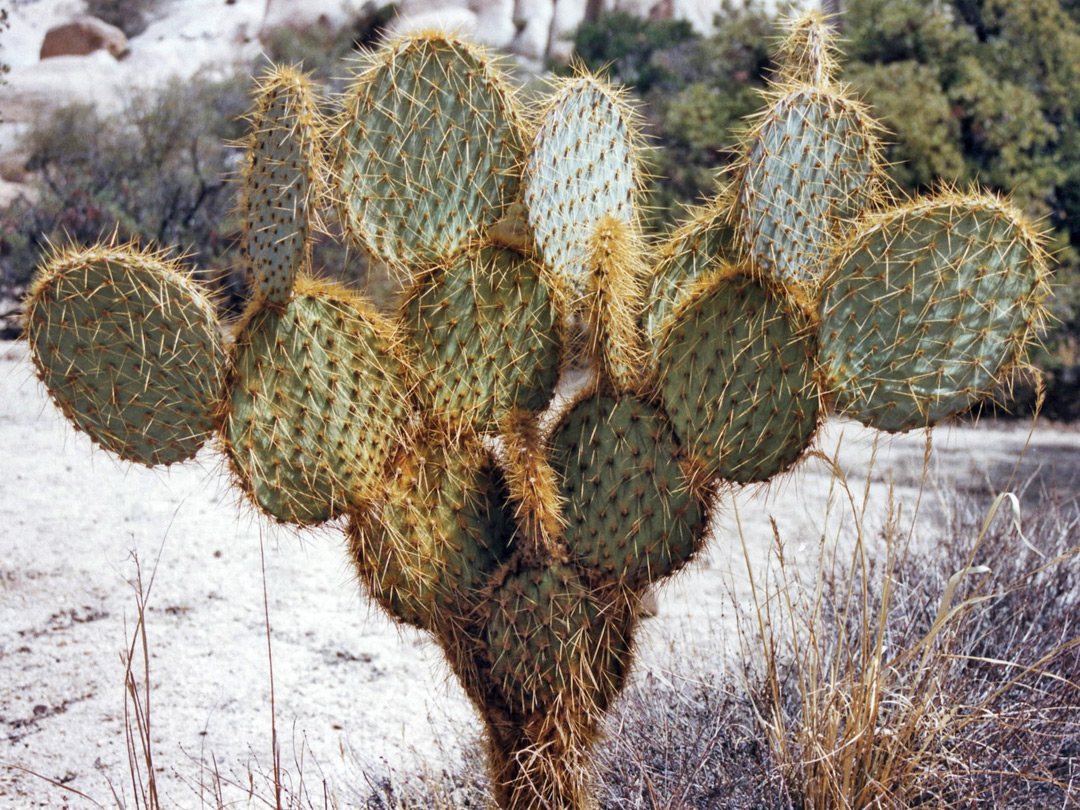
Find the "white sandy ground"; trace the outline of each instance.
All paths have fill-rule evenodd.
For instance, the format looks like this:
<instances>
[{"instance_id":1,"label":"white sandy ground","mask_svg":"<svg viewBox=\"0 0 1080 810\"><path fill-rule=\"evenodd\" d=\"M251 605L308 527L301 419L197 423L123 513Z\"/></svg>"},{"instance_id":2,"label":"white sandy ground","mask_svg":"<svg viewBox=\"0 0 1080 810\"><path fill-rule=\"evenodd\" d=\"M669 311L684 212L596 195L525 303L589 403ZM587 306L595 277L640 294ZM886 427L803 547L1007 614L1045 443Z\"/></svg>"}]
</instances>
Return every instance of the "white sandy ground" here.
<instances>
[{"instance_id":1,"label":"white sandy ground","mask_svg":"<svg viewBox=\"0 0 1080 810\"><path fill-rule=\"evenodd\" d=\"M299 535L267 525L238 504L213 450L165 474L116 462L66 425L32 376L24 343L0 343L0 808L96 806L46 781L61 782L107 807L117 807L113 788L133 807L125 746L123 654L134 628L136 555L145 581L154 576L147 615L150 656L152 745L165 807L213 807L205 788L213 769L242 788L224 788L229 807L266 806L246 797L250 772L262 797L272 794L259 777L270 769L270 690L260 546L264 547L278 728L284 765L294 778L299 770L320 807L324 783L343 807L363 794L365 763L386 762L402 773L453 766L462 747L476 745L480 725L434 645L415 632L398 630L360 596L337 529ZM762 574L775 518L789 558L806 571L814 568L829 482L823 463L811 458L780 484L722 499L707 558L660 591L660 615L645 624L635 676L665 679L675 659L706 669L734 650L731 595L746 599L746 568L734 518L738 513L757 576ZM919 534L930 537L943 491L1003 489L1027 436L1027 424L975 426L937 430ZM883 518L889 478L909 515L922 469L925 440L922 434L885 440L872 476L869 537ZM1024 476L1036 470L1059 494L1072 492L1080 475L1080 434L1039 427L1025 456ZM830 456L841 445L840 462L861 494L874 432L834 421L824 432L819 445Z\"/></svg>"}]
</instances>

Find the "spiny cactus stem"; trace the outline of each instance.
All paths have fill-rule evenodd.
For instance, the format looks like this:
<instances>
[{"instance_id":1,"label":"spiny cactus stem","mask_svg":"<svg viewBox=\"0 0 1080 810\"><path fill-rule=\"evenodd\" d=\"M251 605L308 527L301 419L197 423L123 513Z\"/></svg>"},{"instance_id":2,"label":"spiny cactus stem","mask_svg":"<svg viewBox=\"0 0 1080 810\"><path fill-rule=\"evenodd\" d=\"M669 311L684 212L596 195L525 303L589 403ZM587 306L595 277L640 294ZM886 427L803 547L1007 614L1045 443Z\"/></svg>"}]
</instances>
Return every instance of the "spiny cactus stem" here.
<instances>
[{"instance_id":1,"label":"spiny cactus stem","mask_svg":"<svg viewBox=\"0 0 1080 810\"><path fill-rule=\"evenodd\" d=\"M532 564L566 563L570 558L562 537L565 520L564 503L554 471L548 462L548 455L539 431L536 416L529 411L515 409L503 420L501 461L511 497L516 507L515 516L526 540L530 545L530 556Z\"/></svg>"},{"instance_id":2,"label":"spiny cactus stem","mask_svg":"<svg viewBox=\"0 0 1080 810\"><path fill-rule=\"evenodd\" d=\"M644 305L646 266L644 241L637 229L621 217L606 214L600 218L588 242L589 272L585 304L587 339L591 353L599 358L604 372L619 392L640 394L646 387L645 371L647 356L640 324Z\"/></svg>"}]
</instances>

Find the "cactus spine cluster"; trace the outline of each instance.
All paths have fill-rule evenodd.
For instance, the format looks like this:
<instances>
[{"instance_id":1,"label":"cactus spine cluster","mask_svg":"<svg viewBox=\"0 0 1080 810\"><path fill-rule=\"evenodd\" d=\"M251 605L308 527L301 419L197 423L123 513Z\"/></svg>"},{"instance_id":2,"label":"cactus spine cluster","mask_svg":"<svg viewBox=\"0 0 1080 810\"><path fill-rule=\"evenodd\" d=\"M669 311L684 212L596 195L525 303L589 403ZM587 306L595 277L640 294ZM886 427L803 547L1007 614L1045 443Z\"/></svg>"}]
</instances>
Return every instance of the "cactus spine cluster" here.
<instances>
[{"instance_id":1,"label":"cactus spine cluster","mask_svg":"<svg viewBox=\"0 0 1080 810\"><path fill-rule=\"evenodd\" d=\"M150 466L187 459L214 433L241 490L271 519L304 526L342 516L361 583L390 616L432 634L485 722L495 799L512 810L591 807L587 757L601 719L630 673L641 595L687 564L702 547L714 490L723 484L767 481L798 463L830 409L890 432L930 426L977 403L1019 367L1042 319L1048 272L1040 239L1012 206L990 194L950 190L926 199L892 202L882 170L875 123L837 82L827 27L813 14L794 23L763 112L746 135L740 168L721 194L663 241L649 241L640 231L640 162L634 115L618 92L593 76L560 81L534 115L525 110L497 64L480 49L439 33L397 39L367 57L333 119L321 120L308 81L291 69L274 70L260 85L244 178L245 249L254 293L226 351L210 304L176 265L129 245L62 250L45 264L29 298L27 328L39 376L63 412L101 446ZM396 315L385 318L351 291L309 278L310 237L324 205L336 205L348 239L405 277L407 293ZM557 391L561 373L585 368L586 380L567 402Z\"/></svg>"}]
</instances>

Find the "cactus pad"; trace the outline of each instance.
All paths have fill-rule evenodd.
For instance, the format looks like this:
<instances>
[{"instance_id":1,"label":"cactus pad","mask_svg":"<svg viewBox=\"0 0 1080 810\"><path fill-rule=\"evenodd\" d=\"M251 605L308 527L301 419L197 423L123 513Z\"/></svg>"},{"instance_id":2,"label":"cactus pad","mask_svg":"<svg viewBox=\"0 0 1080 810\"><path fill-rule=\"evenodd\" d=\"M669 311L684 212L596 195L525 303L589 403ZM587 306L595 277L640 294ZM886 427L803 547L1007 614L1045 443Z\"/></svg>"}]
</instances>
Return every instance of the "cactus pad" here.
<instances>
[{"instance_id":1,"label":"cactus pad","mask_svg":"<svg viewBox=\"0 0 1080 810\"><path fill-rule=\"evenodd\" d=\"M738 194L738 225L757 267L776 278L815 283L825 272L840 221L856 216L873 198L879 161L875 127L861 106L832 90L803 86L779 92L750 136Z\"/></svg>"},{"instance_id":2,"label":"cactus pad","mask_svg":"<svg viewBox=\"0 0 1080 810\"><path fill-rule=\"evenodd\" d=\"M335 140L339 144L334 169L342 215L348 233L383 261L398 266L445 259L498 220L516 195L524 145L514 99L505 79L478 47L435 34L395 40L369 57L369 66L357 76L347 95L346 105Z\"/></svg>"},{"instance_id":3,"label":"cactus pad","mask_svg":"<svg viewBox=\"0 0 1080 810\"><path fill-rule=\"evenodd\" d=\"M417 279L401 311L418 395L429 417L443 424L462 425L481 431L494 431L500 419L513 408L541 409L548 403L558 377L559 357L556 309L536 263L507 248L488 247L464 251L448 264Z\"/></svg>"},{"instance_id":4,"label":"cactus pad","mask_svg":"<svg viewBox=\"0 0 1080 810\"><path fill-rule=\"evenodd\" d=\"M754 279L740 269L726 268L700 280L671 318L659 348L659 388L662 404L687 452L705 466L709 473L742 483L766 480L791 466L811 442L819 422L819 394L814 378L816 346L809 316L793 303L792 296L772 282Z\"/></svg>"},{"instance_id":5,"label":"cactus pad","mask_svg":"<svg viewBox=\"0 0 1080 810\"><path fill-rule=\"evenodd\" d=\"M647 270L644 241L635 228L616 217L605 215L598 222L588 242L589 274L586 285L586 328L590 346L589 353L599 357L605 375L620 393L640 393L643 389L647 353L645 349L641 326Z\"/></svg>"},{"instance_id":6,"label":"cactus pad","mask_svg":"<svg viewBox=\"0 0 1080 810\"><path fill-rule=\"evenodd\" d=\"M213 432L224 380L224 355L213 305L175 263L129 246L108 245L89 249L72 249L59 252L44 264L31 290L26 309L27 334L38 375L65 416L96 443L124 459L148 465L166 465L192 458Z\"/></svg>"},{"instance_id":7,"label":"cactus pad","mask_svg":"<svg viewBox=\"0 0 1080 810\"><path fill-rule=\"evenodd\" d=\"M319 120L310 84L304 76L290 68L276 68L260 81L258 102L248 146L248 164L245 171L241 209L245 229L244 248L251 265L256 296L272 305L283 306L289 299L296 276L307 264L314 202L322 170L318 140Z\"/></svg>"},{"instance_id":8,"label":"cactus pad","mask_svg":"<svg viewBox=\"0 0 1080 810\"><path fill-rule=\"evenodd\" d=\"M543 259L574 299L583 294L588 264L588 240L601 217L609 215L630 223L637 223L636 200L638 185L632 114L613 89L593 78L583 77L567 81L559 87L544 114L525 167L524 198L528 219Z\"/></svg>"},{"instance_id":9,"label":"cactus pad","mask_svg":"<svg viewBox=\"0 0 1080 810\"><path fill-rule=\"evenodd\" d=\"M485 449L468 437L460 442L430 445L425 443L406 449L395 461L381 496L369 508L352 514L348 530L349 542L362 579L376 599L397 619L433 631L442 616L444 621L461 621L479 601L479 590L507 552L515 531L504 480L492 465Z\"/></svg>"},{"instance_id":10,"label":"cactus pad","mask_svg":"<svg viewBox=\"0 0 1080 810\"><path fill-rule=\"evenodd\" d=\"M1016 210L992 196L949 194L939 199L926 199L865 219L843 250L823 305L819 339L827 389L840 412L883 430L902 431L926 427L966 409L989 392L1019 359L1041 320L1046 289L1046 262L1038 240Z\"/></svg>"},{"instance_id":11,"label":"cactus pad","mask_svg":"<svg viewBox=\"0 0 1080 810\"><path fill-rule=\"evenodd\" d=\"M494 592L487 632L492 675L510 706L526 715L558 708L586 716L605 706L621 685L630 662L626 610L610 603L606 612L592 599L574 572L564 565L551 566L525 569L507 577Z\"/></svg>"},{"instance_id":12,"label":"cactus pad","mask_svg":"<svg viewBox=\"0 0 1080 810\"><path fill-rule=\"evenodd\" d=\"M633 589L671 574L689 560L699 543L704 518L702 506L693 498L678 463L679 451L674 434L656 408L629 397L618 400L604 396L592 396L579 403L568 413L552 439L552 463L562 475L564 496L567 503L567 525L563 533L570 554L600 582L619 581Z\"/></svg>"},{"instance_id":13,"label":"cactus pad","mask_svg":"<svg viewBox=\"0 0 1080 810\"><path fill-rule=\"evenodd\" d=\"M650 292L643 317L643 324L649 344L654 350L660 338L662 326L685 292L696 279L717 268L734 256L736 231L731 222L730 198L720 197L710 206L700 211L668 237L660 248L658 260L650 282Z\"/></svg>"},{"instance_id":14,"label":"cactus pad","mask_svg":"<svg viewBox=\"0 0 1080 810\"><path fill-rule=\"evenodd\" d=\"M239 483L261 509L279 521L306 524L321 522L342 513L350 504L367 500L377 491L407 419L406 400L397 353L397 339L392 325L343 289L300 279L295 296L284 309L255 308L240 328L224 429L227 450Z\"/></svg>"},{"instance_id":15,"label":"cactus pad","mask_svg":"<svg viewBox=\"0 0 1080 810\"><path fill-rule=\"evenodd\" d=\"M834 36L826 16L819 10L811 9L789 22L787 36L780 46L775 60L779 69L775 81L779 84L802 83L820 87L829 86L838 69Z\"/></svg>"}]
</instances>

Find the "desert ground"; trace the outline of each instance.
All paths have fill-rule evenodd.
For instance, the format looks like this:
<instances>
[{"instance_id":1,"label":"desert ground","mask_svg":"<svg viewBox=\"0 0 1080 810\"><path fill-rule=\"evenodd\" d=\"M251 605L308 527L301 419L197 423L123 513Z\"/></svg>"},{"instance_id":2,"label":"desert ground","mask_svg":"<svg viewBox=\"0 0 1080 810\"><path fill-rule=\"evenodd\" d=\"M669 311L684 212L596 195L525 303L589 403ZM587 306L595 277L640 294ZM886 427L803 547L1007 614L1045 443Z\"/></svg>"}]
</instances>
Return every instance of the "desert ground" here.
<instances>
[{"instance_id":1,"label":"desert ground","mask_svg":"<svg viewBox=\"0 0 1080 810\"><path fill-rule=\"evenodd\" d=\"M136 628L139 572L145 596L150 693L150 741L159 792L166 807L215 807L214 783L231 806L256 806L273 792L264 779L272 768L271 719L275 719L283 766L297 790L300 778L320 807L325 790L347 807L363 796L367 771L391 768L404 775L453 767L463 751L478 745L479 723L433 644L416 631L399 629L366 602L355 581L338 526L298 534L270 525L237 499L215 448L205 448L196 461L162 472L129 466L96 449L66 425L33 376L24 343L0 342L0 761L0 807L135 807L126 744L125 657ZM934 430L930 456L925 434L885 438L851 423L829 422L817 445L847 475L856 504L832 482L828 464L814 456L770 486L721 493L715 505L711 540L705 557L660 590L658 615L644 623L634 677L667 679L673 671L721 666L739 651L732 631L735 608L749 599L747 568L764 577L773 544L773 519L788 559L811 571L823 546L846 542L865 494L864 537L875 538L892 502L902 504L901 525L919 542L933 542L959 491L977 508L989 508L994 492L1020 488L1026 510L1039 490L1070 499L1080 477L1080 433L1059 427L986 421ZM268 634L273 664L273 714ZM144 679L139 646L136 673Z\"/></svg>"}]
</instances>

